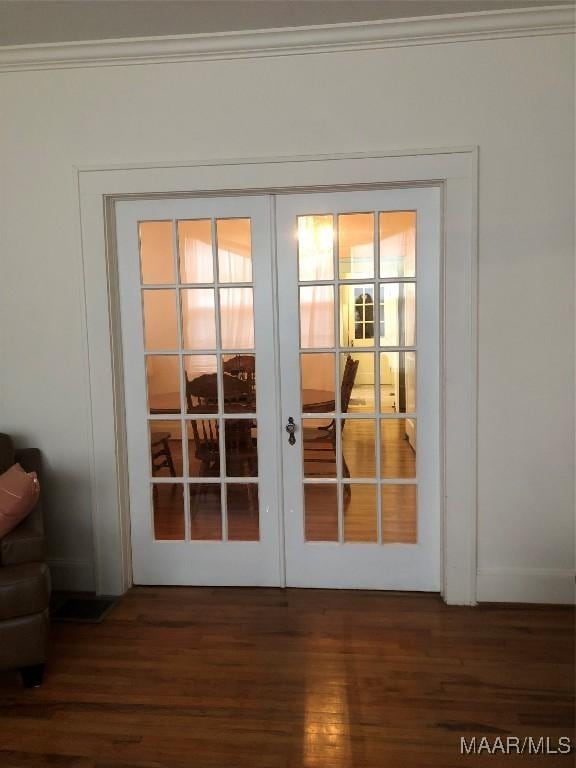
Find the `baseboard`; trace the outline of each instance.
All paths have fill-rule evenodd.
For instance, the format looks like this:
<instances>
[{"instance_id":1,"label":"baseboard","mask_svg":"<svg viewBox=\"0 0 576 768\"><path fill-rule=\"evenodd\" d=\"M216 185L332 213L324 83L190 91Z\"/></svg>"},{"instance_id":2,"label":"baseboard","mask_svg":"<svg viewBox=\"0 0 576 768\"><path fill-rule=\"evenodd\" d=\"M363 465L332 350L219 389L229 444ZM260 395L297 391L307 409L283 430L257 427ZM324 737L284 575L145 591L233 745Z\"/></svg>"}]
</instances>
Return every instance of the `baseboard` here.
<instances>
[{"instance_id":1,"label":"baseboard","mask_svg":"<svg viewBox=\"0 0 576 768\"><path fill-rule=\"evenodd\" d=\"M565 604L574 604L576 593L574 572L569 570L555 569L480 568L478 572L477 583L477 602L507 602ZM91 561L58 559L53 559L48 562L54 590L91 592L95 590L95 581L93 567Z\"/></svg>"},{"instance_id":2,"label":"baseboard","mask_svg":"<svg viewBox=\"0 0 576 768\"><path fill-rule=\"evenodd\" d=\"M60 591L72 591L91 592L95 590L95 582L93 566L90 561L78 560L53 559L48 561L52 582L52 589Z\"/></svg>"},{"instance_id":3,"label":"baseboard","mask_svg":"<svg viewBox=\"0 0 576 768\"><path fill-rule=\"evenodd\" d=\"M477 585L477 602L510 602L533 603L566 604L575 604L575 575L573 571L556 569L479 568L478 572Z\"/></svg>"}]
</instances>

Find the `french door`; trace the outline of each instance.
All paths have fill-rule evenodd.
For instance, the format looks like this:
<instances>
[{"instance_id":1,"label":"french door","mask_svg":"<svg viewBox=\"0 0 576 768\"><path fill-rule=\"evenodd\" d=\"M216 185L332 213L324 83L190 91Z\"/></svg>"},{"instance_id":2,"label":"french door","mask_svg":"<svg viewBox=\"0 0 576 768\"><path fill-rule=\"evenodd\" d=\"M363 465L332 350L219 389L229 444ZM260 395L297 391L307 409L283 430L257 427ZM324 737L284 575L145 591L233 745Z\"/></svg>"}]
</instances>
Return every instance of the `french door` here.
<instances>
[{"instance_id":1,"label":"french door","mask_svg":"<svg viewBox=\"0 0 576 768\"><path fill-rule=\"evenodd\" d=\"M129 478L133 576L135 584L278 585L281 580L280 530L276 411L274 321L273 313L270 199L264 196L208 199L128 201L117 204L117 229Z\"/></svg>"},{"instance_id":2,"label":"french door","mask_svg":"<svg viewBox=\"0 0 576 768\"><path fill-rule=\"evenodd\" d=\"M294 444L284 442L284 459L286 583L296 586L385 589L440 590L439 334L439 194L437 189L405 189L399 190L301 195L278 197L276 217L280 284L279 314L283 421L294 420Z\"/></svg>"},{"instance_id":3,"label":"french door","mask_svg":"<svg viewBox=\"0 0 576 768\"><path fill-rule=\"evenodd\" d=\"M351 192L125 201L117 203L117 229L134 584L274 585L439 590L439 192L433 188Z\"/></svg>"}]
</instances>

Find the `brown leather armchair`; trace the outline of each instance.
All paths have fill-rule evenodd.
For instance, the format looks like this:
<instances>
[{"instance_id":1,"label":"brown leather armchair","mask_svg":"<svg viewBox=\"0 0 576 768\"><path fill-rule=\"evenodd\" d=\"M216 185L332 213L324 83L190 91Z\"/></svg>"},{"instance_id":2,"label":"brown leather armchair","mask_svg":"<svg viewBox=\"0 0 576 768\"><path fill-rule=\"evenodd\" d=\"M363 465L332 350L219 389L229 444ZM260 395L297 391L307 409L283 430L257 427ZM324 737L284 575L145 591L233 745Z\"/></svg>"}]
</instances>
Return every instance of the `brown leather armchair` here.
<instances>
[{"instance_id":1,"label":"brown leather armchair","mask_svg":"<svg viewBox=\"0 0 576 768\"><path fill-rule=\"evenodd\" d=\"M46 656L49 620L50 577L45 558L45 544L41 500L25 520L0 541L0 669L19 669L25 687L37 687L42 680ZM10 436L0 433L0 474L17 462L27 471L36 471L41 483L41 455L38 449L15 450Z\"/></svg>"}]
</instances>

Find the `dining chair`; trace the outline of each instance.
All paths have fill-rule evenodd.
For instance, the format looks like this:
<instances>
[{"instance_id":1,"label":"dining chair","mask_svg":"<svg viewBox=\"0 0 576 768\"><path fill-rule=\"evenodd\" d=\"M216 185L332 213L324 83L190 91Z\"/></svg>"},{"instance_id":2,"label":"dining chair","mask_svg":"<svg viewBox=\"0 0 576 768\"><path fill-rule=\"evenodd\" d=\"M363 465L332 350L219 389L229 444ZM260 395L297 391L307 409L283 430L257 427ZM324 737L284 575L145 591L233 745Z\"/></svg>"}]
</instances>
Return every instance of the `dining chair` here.
<instances>
[{"instance_id":1,"label":"dining chair","mask_svg":"<svg viewBox=\"0 0 576 768\"><path fill-rule=\"evenodd\" d=\"M255 422L251 419L228 419L226 423L226 432L225 437L227 472L228 476L241 476L256 477L258 473L257 448L255 439L252 434Z\"/></svg>"},{"instance_id":2,"label":"dining chair","mask_svg":"<svg viewBox=\"0 0 576 768\"><path fill-rule=\"evenodd\" d=\"M254 355L244 355L238 354L223 362L223 368L224 372L228 373L249 384L253 393L255 389L255 359Z\"/></svg>"},{"instance_id":3,"label":"dining chair","mask_svg":"<svg viewBox=\"0 0 576 768\"><path fill-rule=\"evenodd\" d=\"M250 419L225 419L225 430L226 472L228 477L258 477L257 445L252 433L254 422ZM200 462L199 473L200 477L218 477L220 473L220 434L217 419L192 419L191 424L194 446L194 456ZM248 506L250 512L257 511L257 486L253 483L246 483Z\"/></svg>"},{"instance_id":4,"label":"dining chair","mask_svg":"<svg viewBox=\"0 0 576 768\"><path fill-rule=\"evenodd\" d=\"M161 469L168 468L170 476L175 477L176 472L170 446L170 440L171 436L170 432L161 431L163 432L151 432L151 454L153 475L156 475Z\"/></svg>"},{"instance_id":5,"label":"dining chair","mask_svg":"<svg viewBox=\"0 0 576 768\"><path fill-rule=\"evenodd\" d=\"M190 423L191 425L195 451L194 456L200 462L199 475L202 477L217 477L220 473L220 459L219 436L218 421L214 419L193 419Z\"/></svg>"},{"instance_id":6,"label":"dining chair","mask_svg":"<svg viewBox=\"0 0 576 768\"><path fill-rule=\"evenodd\" d=\"M151 450L152 476L157 476L162 469L167 468L171 477L175 477L177 475L170 446L171 433L167 432L152 432L150 436ZM154 505L158 504L158 485L153 483L153 493ZM171 495L174 491L176 486L172 486Z\"/></svg>"},{"instance_id":7,"label":"dining chair","mask_svg":"<svg viewBox=\"0 0 576 768\"><path fill-rule=\"evenodd\" d=\"M209 413L218 411L218 398L217 375L216 373L203 374L192 379L189 378L186 370L185 373L185 384L187 407L188 413L200 412Z\"/></svg>"},{"instance_id":8,"label":"dining chair","mask_svg":"<svg viewBox=\"0 0 576 768\"><path fill-rule=\"evenodd\" d=\"M313 428L303 428L304 463L327 463L336 460L336 441L337 419L332 419L327 425ZM341 385L340 410L342 414L347 414L360 360L354 360L350 354L346 359ZM350 472L342 450L342 465L344 477L350 477ZM351 495L350 487L348 484L345 488L345 497L348 501ZM341 418L341 430L343 434L346 419ZM326 457L322 455L325 451L334 455ZM314 456L306 455L306 451L313 452Z\"/></svg>"},{"instance_id":9,"label":"dining chair","mask_svg":"<svg viewBox=\"0 0 576 768\"><path fill-rule=\"evenodd\" d=\"M186 371L185 378L187 408L189 413L199 412L214 413L218 411L218 378L216 373L204 374L190 380ZM224 372L222 378L222 392L224 400L224 409L226 413L251 410L255 404L253 391L249 382L236 377L230 373Z\"/></svg>"}]
</instances>

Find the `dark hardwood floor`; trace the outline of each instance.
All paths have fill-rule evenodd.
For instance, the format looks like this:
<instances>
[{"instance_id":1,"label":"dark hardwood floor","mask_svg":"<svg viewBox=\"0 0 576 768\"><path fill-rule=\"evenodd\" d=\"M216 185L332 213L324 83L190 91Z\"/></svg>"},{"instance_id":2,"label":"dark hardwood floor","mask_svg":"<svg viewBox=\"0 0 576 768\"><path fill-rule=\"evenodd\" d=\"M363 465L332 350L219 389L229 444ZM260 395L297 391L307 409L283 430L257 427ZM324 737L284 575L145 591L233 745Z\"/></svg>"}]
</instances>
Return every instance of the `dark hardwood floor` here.
<instances>
[{"instance_id":1,"label":"dark hardwood floor","mask_svg":"<svg viewBox=\"0 0 576 768\"><path fill-rule=\"evenodd\" d=\"M472 766L573 766L573 756L519 757L487 754L460 756L460 736L573 736L574 614L569 608L525 606L446 607L437 596L393 593L262 589L134 588L100 624L54 624L47 677L41 689L23 690L14 674L0 673L0 767L5 768L332 768L412 768Z\"/></svg>"}]
</instances>

